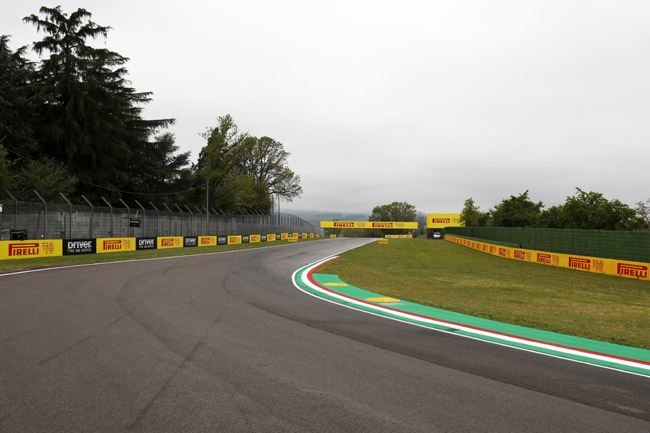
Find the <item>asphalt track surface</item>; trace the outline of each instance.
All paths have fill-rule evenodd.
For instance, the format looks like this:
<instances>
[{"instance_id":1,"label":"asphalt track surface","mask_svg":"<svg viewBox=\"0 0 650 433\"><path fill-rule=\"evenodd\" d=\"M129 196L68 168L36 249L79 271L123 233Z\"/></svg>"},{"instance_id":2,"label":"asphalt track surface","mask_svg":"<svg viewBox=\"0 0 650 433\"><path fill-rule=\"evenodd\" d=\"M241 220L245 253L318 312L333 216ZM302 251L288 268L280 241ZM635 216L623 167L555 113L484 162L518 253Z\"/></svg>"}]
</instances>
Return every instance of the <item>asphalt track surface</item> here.
<instances>
[{"instance_id":1,"label":"asphalt track surface","mask_svg":"<svg viewBox=\"0 0 650 433\"><path fill-rule=\"evenodd\" d=\"M650 379L642 377L517 350L425 329L340 307L300 292L290 281L293 271L317 260L366 242L359 239L336 239L225 253L58 269L0 277L0 432L333 432L510 432L650 432Z\"/></svg>"}]
</instances>

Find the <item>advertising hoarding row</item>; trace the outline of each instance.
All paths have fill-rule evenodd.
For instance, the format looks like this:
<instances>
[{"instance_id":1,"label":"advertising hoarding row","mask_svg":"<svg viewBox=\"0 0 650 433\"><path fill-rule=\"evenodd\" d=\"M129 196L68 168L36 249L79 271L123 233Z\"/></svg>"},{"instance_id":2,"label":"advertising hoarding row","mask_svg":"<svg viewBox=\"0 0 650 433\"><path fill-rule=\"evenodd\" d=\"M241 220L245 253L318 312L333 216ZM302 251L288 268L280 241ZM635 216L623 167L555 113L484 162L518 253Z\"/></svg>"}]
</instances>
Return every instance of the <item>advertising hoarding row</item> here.
<instances>
[{"instance_id":1,"label":"advertising hoarding row","mask_svg":"<svg viewBox=\"0 0 650 433\"><path fill-rule=\"evenodd\" d=\"M0 241L0 260L31 258L54 257L58 256L102 253L125 252L139 250L193 247L200 247L248 243L273 242L280 239L285 240L289 239L290 233L277 234L225 236L201 236L187 237L177 236L126 238L71 239L65 240L58 239L48 240L4 241ZM302 238L314 238L314 235L304 233Z\"/></svg>"},{"instance_id":2,"label":"advertising hoarding row","mask_svg":"<svg viewBox=\"0 0 650 433\"><path fill-rule=\"evenodd\" d=\"M646 280L650 280L648 271L650 267L650 263L644 263L614 259L590 257L566 254L507 247L448 235L446 240L483 252L502 257L517 260L589 272Z\"/></svg>"}]
</instances>

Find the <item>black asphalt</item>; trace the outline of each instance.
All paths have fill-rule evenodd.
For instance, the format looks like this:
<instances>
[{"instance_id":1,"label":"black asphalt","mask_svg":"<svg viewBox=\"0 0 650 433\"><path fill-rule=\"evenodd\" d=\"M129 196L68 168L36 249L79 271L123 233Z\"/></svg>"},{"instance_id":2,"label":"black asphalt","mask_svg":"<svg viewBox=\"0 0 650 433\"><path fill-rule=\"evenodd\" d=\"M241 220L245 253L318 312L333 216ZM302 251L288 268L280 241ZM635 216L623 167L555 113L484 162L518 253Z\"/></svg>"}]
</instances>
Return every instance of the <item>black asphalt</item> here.
<instances>
[{"instance_id":1,"label":"black asphalt","mask_svg":"<svg viewBox=\"0 0 650 433\"><path fill-rule=\"evenodd\" d=\"M650 379L517 350L412 326L344 308L301 293L291 283L291 274L299 267L366 241L357 239L337 239L226 253L58 269L0 277L0 432L447 432L631 432L650 431Z\"/></svg>"}]
</instances>

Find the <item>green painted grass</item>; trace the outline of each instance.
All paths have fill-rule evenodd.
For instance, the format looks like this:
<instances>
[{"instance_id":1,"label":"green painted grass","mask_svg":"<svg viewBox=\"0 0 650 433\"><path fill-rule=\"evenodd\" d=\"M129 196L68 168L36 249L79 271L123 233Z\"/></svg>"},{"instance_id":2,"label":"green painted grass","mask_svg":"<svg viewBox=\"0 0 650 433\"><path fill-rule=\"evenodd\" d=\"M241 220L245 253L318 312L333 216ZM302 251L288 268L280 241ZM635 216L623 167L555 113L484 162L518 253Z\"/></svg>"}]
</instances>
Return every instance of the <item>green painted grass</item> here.
<instances>
[{"instance_id":1,"label":"green painted grass","mask_svg":"<svg viewBox=\"0 0 650 433\"><path fill-rule=\"evenodd\" d=\"M422 239L392 240L386 245L374 243L344 253L341 257L319 269L319 273L337 274L343 280L355 286L387 296L451 311L512 324L636 347L650 349L650 282L589 273L511 260L497 257L448 242Z\"/></svg>"},{"instance_id":2,"label":"green painted grass","mask_svg":"<svg viewBox=\"0 0 650 433\"><path fill-rule=\"evenodd\" d=\"M107 262L142 259L166 257L179 256L230 251L270 246L285 245L289 243L285 240L278 241L203 247L177 248L146 250L128 252L110 253L64 256L59 257L26 259L4 260L0 260L0 273L4 273L49 267L74 265ZM298 242L306 242L324 239L307 239L298 239Z\"/></svg>"}]
</instances>

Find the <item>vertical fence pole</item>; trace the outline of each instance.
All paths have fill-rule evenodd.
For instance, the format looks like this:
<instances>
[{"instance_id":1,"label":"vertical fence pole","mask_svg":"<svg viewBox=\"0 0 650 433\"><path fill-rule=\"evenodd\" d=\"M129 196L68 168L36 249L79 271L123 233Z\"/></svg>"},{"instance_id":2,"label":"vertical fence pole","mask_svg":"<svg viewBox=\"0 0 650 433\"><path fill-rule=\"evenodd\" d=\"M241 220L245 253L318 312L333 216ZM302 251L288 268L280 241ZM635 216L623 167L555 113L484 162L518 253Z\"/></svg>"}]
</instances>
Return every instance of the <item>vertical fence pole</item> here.
<instances>
[{"instance_id":1,"label":"vertical fence pole","mask_svg":"<svg viewBox=\"0 0 650 433\"><path fill-rule=\"evenodd\" d=\"M113 224L113 207L102 195L102 200L107 204L110 209L110 228L109 237L114 237Z\"/></svg>"},{"instance_id":2,"label":"vertical fence pole","mask_svg":"<svg viewBox=\"0 0 650 433\"><path fill-rule=\"evenodd\" d=\"M14 217L14 221L13 228L16 229L17 223L18 205L16 197L9 191L5 188L3 188L3 189L14 202L15 208Z\"/></svg>"},{"instance_id":3,"label":"vertical fence pole","mask_svg":"<svg viewBox=\"0 0 650 433\"><path fill-rule=\"evenodd\" d=\"M193 214L190 208L186 205L184 205L186 209L187 209L190 214L190 236L193 236L195 233L192 231L193 227Z\"/></svg>"},{"instance_id":4,"label":"vertical fence pole","mask_svg":"<svg viewBox=\"0 0 650 433\"><path fill-rule=\"evenodd\" d=\"M155 204L150 201L149 200L150 205L156 210L157 214L156 222L157 220L155 236L159 236L160 232L159 223L159 211Z\"/></svg>"},{"instance_id":5,"label":"vertical fence pole","mask_svg":"<svg viewBox=\"0 0 650 433\"><path fill-rule=\"evenodd\" d=\"M94 211L94 207L92 203L83 195L80 196L87 202L91 209L90 219L89 228L89 238L93 238L93 229Z\"/></svg>"},{"instance_id":6,"label":"vertical fence pole","mask_svg":"<svg viewBox=\"0 0 650 433\"><path fill-rule=\"evenodd\" d=\"M44 218L43 229L43 233L42 238L46 238L47 215L47 203L41 195L34 189L33 191L44 204Z\"/></svg>"},{"instance_id":7,"label":"vertical fence pole","mask_svg":"<svg viewBox=\"0 0 650 433\"><path fill-rule=\"evenodd\" d=\"M68 203L70 211L69 212L69 230L67 236L67 238L72 238L72 209L73 205L72 204L63 193L59 192L60 196ZM63 237L66 238L66 236Z\"/></svg>"},{"instance_id":8,"label":"vertical fence pole","mask_svg":"<svg viewBox=\"0 0 650 433\"><path fill-rule=\"evenodd\" d=\"M203 215L199 207L195 205L195 207L198 212L200 216L200 220L199 235L205 235L205 233L203 231L202 223L203 217Z\"/></svg>"},{"instance_id":9,"label":"vertical fence pole","mask_svg":"<svg viewBox=\"0 0 650 433\"><path fill-rule=\"evenodd\" d=\"M126 207L129 223L127 230L127 237L131 237L131 233L130 214L130 209L128 205L120 198L119 197L119 201Z\"/></svg>"},{"instance_id":10,"label":"vertical fence pole","mask_svg":"<svg viewBox=\"0 0 650 433\"><path fill-rule=\"evenodd\" d=\"M179 207L177 203L175 203L176 208L178 209L181 214L181 236L183 236L183 212L181 208Z\"/></svg>"},{"instance_id":11,"label":"vertical fence pole","mask_svg":"<svg viewBox=\"0 0 650 433\"><path fill-rule=\"evenodd\" d=\"M146 211L144 207L140 204L138 200L134 200L139 207L143 210L142 225L142 232L143 236L147 236L146 233L146 227L145 223L146 217Z\"/></svg>"},{"instance_id":12,"label":"vertical fence pole","mask_svg":"<svg viewBox=\"0 0 650 433\"><path fill-rule=\"evenodd\" d=\"M169 234L171 237L171 229L172 217L173 217L171 209L168 207L166 203L163 203L164 207L168 210L169 214ZM174 236L176 233L177 232L174 232Z\"/></svg>"}]
</instances>

